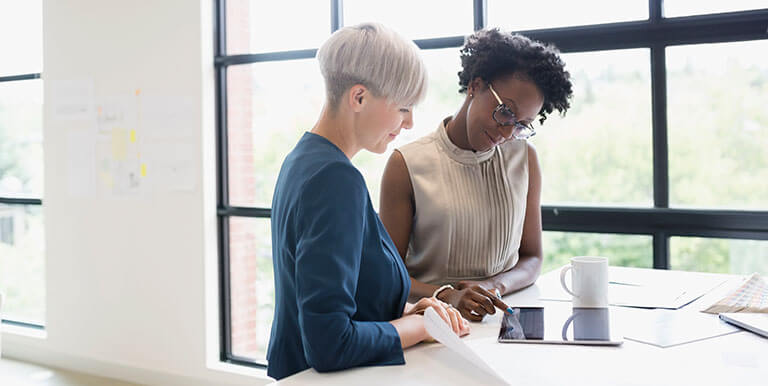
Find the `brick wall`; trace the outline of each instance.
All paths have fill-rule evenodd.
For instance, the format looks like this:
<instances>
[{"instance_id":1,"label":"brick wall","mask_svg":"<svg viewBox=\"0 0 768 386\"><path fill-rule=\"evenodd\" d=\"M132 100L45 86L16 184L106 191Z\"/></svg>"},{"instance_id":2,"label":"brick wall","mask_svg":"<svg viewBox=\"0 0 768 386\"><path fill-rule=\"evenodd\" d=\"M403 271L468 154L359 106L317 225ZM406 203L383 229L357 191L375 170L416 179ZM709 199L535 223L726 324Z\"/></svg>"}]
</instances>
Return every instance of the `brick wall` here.
<instances>
[{"instance_id":1,"label":"brick wall","mask_svg":"<svg viewBox=\"0 0 768 386\"><path fill-rule=\"evenodd\" d=\"M257 235L254 224L257 220L234 218L230 220L231 312L232 351L234 355L259 359L264 355L264 339L260 342L257 329L258 319L257 309L259 302L255 285L258 279L257 262L257 237L264 238L270 235ZM228 156L230 201L234 205L254 205L256 171L254 166L253 121L253 74L250 65L232 66L228 70L228 126L229 152ZM227 48L229 53L244 53L250 51L250 0L228 0L226 17L227 29Z\"/></svg>"}]
</instances>

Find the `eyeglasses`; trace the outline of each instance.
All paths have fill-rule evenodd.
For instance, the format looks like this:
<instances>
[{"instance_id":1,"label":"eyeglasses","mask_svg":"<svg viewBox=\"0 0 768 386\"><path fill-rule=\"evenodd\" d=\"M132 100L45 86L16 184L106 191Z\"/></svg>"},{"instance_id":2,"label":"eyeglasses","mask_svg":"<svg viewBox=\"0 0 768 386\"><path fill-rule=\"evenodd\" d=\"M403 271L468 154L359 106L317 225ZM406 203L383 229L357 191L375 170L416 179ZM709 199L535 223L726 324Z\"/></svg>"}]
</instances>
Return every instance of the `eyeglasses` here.
<instances>
[{"instance_id":1,"label":"eyeglasses","mask_svg":"<svg viewBox=\"0 0 768 386\"><path fill-rule=\"evenodd\" d=\"M518 121L516 115L507 105L503 103L501 99L495 91L490 83L488 85L491 92L498 102L500 104L494 109L492 117L499 125L506 126L515 125L511 135L516 139L522 140L530 138L536 134L534 127L530 124L525 124Z\"/></svg>"}]
</instances>

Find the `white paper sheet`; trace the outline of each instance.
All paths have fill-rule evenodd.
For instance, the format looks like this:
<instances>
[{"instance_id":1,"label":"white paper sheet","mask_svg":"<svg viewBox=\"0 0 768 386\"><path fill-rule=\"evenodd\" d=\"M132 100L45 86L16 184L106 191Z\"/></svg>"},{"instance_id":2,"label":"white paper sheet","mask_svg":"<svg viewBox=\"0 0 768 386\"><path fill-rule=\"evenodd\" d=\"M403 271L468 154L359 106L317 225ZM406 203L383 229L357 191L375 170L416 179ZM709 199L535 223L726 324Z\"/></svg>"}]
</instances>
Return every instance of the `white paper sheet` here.
<instances>
[{"instance_id":1,"label":"white paper sheet","mask_svg":"<svg viewBox=\"0 0 768 386\"><path fill-rule=\"evenodd\" d=\"M62 80L52 79L46 81L46 92L50 94L50 99L51 116L53 120L71 120L90 121L95 118L94 111L94 84L93 79L73 80Z\"/></svg>"},{"instance_id":2,"label":"white paper sheet","mask_svg":"<svg viewBox=\"0 0 768 386\"><path fill-rule=\"evenodd\" d=\"M671 347L738 332L739 329L720 320L716 316L693 311L670 310L658 309L653 310L631 309L615 309L619 312L618 319L623 326L624 335L626 339L663 348Z\"/></svg>"},{"instance_id":3,"label":"white paper sheet","mask_svg":"<svg viewBox=\"0 0 768 386\"><path fill-rule=\"evenodd\" d=\"M67 133L67 182L68 192L70 196L81 198L95 196L95 181L94 177L95 173L94 159L95 155L95 146L92 132L84 129L70 129Z\"/></svg>"},{"instance_id":4,"label":"white paper sheet","mask_svg":"<svg viewBox=\"0 0 768 386\"><path fill-rule=\"evenodd\" d=\"M426 309L424 316L424 321L426 329L433 338L468 361L484 371L488 374L496 378L504 384L508 384L501 375L492 368L479 356L461 340L433 309L431 307Z\"/></svg>"}]
</instances>

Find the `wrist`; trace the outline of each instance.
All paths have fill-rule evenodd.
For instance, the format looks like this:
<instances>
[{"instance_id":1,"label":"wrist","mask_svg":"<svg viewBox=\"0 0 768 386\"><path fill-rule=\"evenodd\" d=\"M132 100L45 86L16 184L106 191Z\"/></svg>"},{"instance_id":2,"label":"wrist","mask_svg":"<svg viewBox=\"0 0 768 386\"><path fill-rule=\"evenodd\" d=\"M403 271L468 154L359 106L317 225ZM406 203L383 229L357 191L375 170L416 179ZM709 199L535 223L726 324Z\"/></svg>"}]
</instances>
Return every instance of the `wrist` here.
<instances>
[{"instance_id":1,"label":"wrist","mask_svg":"<svg viewBox=\"0 0 768 386\"><path fill-rule=\"evenodd\" d=\"M502 282L498 280L488 280L490 281L483 282L482 286L492 293L496 290L497 290L503 295L507 293L507 289L503 282Z\"/></svg>"},{"instance_id":2,"label":"wrist","mask_svg":"<svg viewBox=\"0 0 768 386\"><path fill-rule=\"evenodd\" d=\"M426 329L424 316L420 314L413 314L408 316L413 318L417 324L418 328L417 341L420 342L424 341L430 338L430 336Z\"/></svg>"},{"instance_id":3,"label":"wrist","mask_svg":"<svg viewBox=\"0 0 768 386\"><path fill-rule=\"evenodd\" d=\"M441 293L454 289L453 285L448 284L437 288L433 293L431 296L441 300L443 300L439 297Z\"/></svg>"},{"instance_id":4,"label":"wrist","mask_svg":"<svg viewBox=\"0 0 768 386\"><path fill-rule=\"evenodd\" d=\"M438 293L436 297L437 299L449 304L453 305L451 301L452 294L457 291L457 290L452 287L443 290Z\"/></svg>"}]
</instances>

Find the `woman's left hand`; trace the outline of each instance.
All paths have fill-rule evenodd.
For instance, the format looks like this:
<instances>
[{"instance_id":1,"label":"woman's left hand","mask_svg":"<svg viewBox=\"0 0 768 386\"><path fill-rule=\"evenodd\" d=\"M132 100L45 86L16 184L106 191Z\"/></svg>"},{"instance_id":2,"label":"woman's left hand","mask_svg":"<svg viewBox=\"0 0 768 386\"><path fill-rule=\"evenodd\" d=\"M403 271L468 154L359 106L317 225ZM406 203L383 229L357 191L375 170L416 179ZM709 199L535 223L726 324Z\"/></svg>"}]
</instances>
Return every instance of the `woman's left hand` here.
<instances>
[{"instance_id":1,"label":"woman's left hand","mask_svg":"<svg viewBox=\"0 0 768 386\"><path fill-rule=\"evenodd\" d=\"M470 327L468 321L462 317L459 311L450 305L434 297L429 298L423 298L413 305L406 303L406 304L403 316L414 314L422 315L427 308L432 307L438 314L452 329L458 336L462 336L467 335L470 331Z\"/></svg>"}]
</instances>

